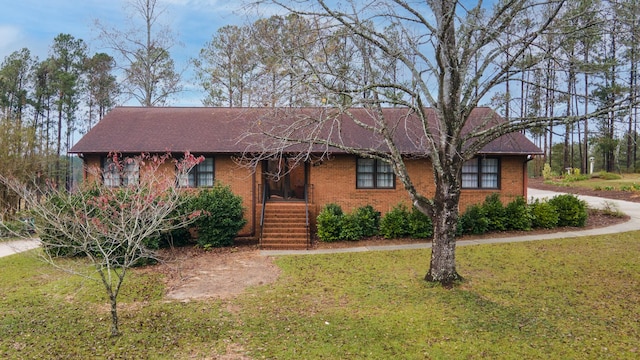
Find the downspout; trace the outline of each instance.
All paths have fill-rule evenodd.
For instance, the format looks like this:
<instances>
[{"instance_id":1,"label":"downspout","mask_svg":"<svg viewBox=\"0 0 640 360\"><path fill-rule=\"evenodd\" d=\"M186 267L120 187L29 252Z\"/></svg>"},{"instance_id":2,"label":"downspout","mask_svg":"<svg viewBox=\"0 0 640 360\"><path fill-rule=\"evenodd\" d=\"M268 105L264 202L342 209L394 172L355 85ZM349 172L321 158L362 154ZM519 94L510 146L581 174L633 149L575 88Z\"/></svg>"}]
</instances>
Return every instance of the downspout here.
<instances>
[{"instance_id":1,"label":"downspout","mask_svg":"<svg viewBox=\"0 0 640 360\"><path fill-rule=\"evenodd\" d=\"M528 193L527 195L528 189L528 162L529 162L534 159L534 155L527 155L525 160L523 163L523 196L525 200L525 202L528 198Z\"/></svg>"},{"instance_id":2,"label":"downspout","mask_svg":"<svg viewBox=\"0 0 640 360\"><path fill-rule=\"evenodd\" d=\"M78 156L82 161L83 175L83 181L86 183L88 175L88 170L86 164L85 158L83 153L79 153Z\"/></svg>"}]
</instances>

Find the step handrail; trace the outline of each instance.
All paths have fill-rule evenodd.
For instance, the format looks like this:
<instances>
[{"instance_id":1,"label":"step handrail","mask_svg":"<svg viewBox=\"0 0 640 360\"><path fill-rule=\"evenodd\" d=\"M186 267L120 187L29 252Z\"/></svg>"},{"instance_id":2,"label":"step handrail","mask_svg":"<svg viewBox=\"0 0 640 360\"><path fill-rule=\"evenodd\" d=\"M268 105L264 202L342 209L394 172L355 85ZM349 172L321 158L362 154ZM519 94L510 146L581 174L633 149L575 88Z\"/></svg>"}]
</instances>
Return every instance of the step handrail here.
<instances>
[{"instance_id":1,"label":"step handrail","mask_svg":"<svg viewBox=\"0 0 640 360\"><path fill-rule=\"evenodd\" d=\"M268 196L268 184L266 181L263 185L262 204L261 213L260 224L260 228L259 247L262 247L263 237L264 221L266 208L266 204Z\"/></svg>"},{"instance_id":2,"label":"step handrail","mask_svg":"<svg viewBox=\"0 0 640 360\"><path fill-rule=\"evenodd\" d=\"M305 181L304 189L305 211L305 217L306 235L307 249L311 249L310 225L309 220L309 199L308 192L309 184Z\"/></svg>"}]
</instances>

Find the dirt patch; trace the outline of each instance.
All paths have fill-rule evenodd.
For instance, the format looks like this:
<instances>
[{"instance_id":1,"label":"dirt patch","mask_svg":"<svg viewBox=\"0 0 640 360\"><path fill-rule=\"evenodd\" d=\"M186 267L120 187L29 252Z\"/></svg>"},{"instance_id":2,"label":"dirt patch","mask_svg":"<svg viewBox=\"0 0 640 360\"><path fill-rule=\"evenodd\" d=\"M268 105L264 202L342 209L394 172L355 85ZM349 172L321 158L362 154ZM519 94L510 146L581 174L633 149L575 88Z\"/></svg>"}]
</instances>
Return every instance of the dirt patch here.
<instances>
[{"instance_id":1,"label":"dirt patch","mask_svg":"<svg viewBox=\"0 0 640 360\"><path fill-rule=\"evenodd\" d=\"M243 246L206 251L196 248L188 247L162 251L161 256L164 260L162 264L152 267L153 271L164 273L167 289L167 298L178 300L213 298L227 298L232 297L244 291L247 287L261 285L274 282L280 274L280 270L273 262L271 257L261 256L255 245L241 245Z\"/></svg>"}]
</instances>

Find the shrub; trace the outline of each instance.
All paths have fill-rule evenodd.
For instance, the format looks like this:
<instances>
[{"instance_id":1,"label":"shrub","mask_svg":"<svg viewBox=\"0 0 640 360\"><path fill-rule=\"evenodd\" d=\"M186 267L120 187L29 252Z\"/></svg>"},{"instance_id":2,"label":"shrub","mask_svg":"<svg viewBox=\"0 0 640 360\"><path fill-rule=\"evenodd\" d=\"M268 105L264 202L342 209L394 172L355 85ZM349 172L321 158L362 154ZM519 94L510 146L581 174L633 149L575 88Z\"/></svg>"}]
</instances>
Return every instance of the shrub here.
<instances>
[{"instance_id":1,"label":"shrub","mask_svg":"<svg viewBox=\"0 0 640 360\"><path fill-rule=\"evenodd\" d=\"M2 224L6 226L6 230L3 226L0 226L0 238L7 237L12 237L16 234L20 236L27 236L33 232L33 225L30 218L25 218L23 219L10 221L6 221Z\"/></svg>"},{"instance_id":2,"label":"shrub","mask_svg":"<svg viewBox=\"0 0 640 360\"><path fill-rule=\"evenodd\" d=\"M553 177L554 176L552 172L551 167L548 163L545 163L543 167L542 173L544 181L545 180L551 180Z\"/></svg>"},{"instance_id":3,"label":"shrub","mask_svg":"<svg viewBox=\"0 0 640 360\"><path fill-rule=\"evenodd\" d=\"M489 223L482 206L476 204L469 207L466 210L459 219L457 228L457 232L459 235L468 234L483 234L488 231Z\"/></svg>"},{"instance_id":4,"label":"shrub","mask_svg":"<svg viewBox=\"0 0 640 360\"><path fill-rule=\"evenodd\" d=\"M340 236L341 240L354 241L360 240L363 236L363 229L362 224L357 217L355 213L343 215L339 224L340 230Z\"/></svg>"},{"instance_id":5,"label":"shrub","mask_svg":"<svg viewBox=\"0 0 640 360\"><path fill-rule=\"evenodd\" d=\"M380 234L384 237L388 239L405 237L409 235L409 212L404 204L399 204L386 214L382 218L380 222Z\"/></svg>"},{"instance_id":6,"label":"shrub","mask_svg":"<svg viewBox=\"0 0 640 360\"><path fill-rule=\"evenodd\" d=\"M377 235L379 230L380 220L380 212L376 211L371 205L367 205L359 208L354 211L353 216L355 220L359 225L361 229L361 237L369 237Z\"/></svg>"},{"instance_id":7,"label":"shrub","mask_svg":"<svg viewBox=\"0 0 640 360\"><path fill-rule=\"evenodd\" d=\"M604 171L600 171L598 175L601 179L606 180L616 180L621 179L621 176L617 174Z\"/></svg>"},{"instance_id":8,"label":"shrub","mask_svg":"<svg viewBox=\"0 0 640 360\"><path fill-rule=\"evenodd\" d=\"M428 238L433 236L433 224L431 218L420 211L417 208L413 207L412 211L409 215L409 224L410 232L409 236L416 238Z\"/></svg>"},{"instance_id":9,"label":"shrub","mask_svg":"<svg viewBox=\"0 0 640 360\"><path fill-rule=\"evenodd\" d=\"M531 230L532 226L532 216L529 208L525 199L521 196L517 197L505 207L506 221L506 227L511 230L522 230L526 231Z\"/></svg>"},{"instance_id":10,"label":"shrub","mask_svg":"<svg viewBox=\"0 0 640 360\"><path fill-rule=\"evenodd\" d=\"M537 199L530 205L530 209L532 217L532 226L535 228L555 228L558 223L558 213L554 206L545 201L541 201Z\"/></svg>"},{"instance_id":11,"label":"shrub","mask_svg":"<svg viewBox=\"0 0 640 360\"><path fill-rule=\"evenodd\" d=\"M164 232L158 235L157 240L156 239L158 248L178 247L190 244L194 242L191 232L188 228L196 226L191 224L189 227L180 227L167 232ZM193 201L194 193L185 192L181 194L181 203L174 211L171 217L187 216L192 212L189 208L193 207Z\"/></svg>"},{"instance_id":12,"label":"shrub","mask_svg":"<svg viewBox=\"0 0 640 360\"><path fill-rule=\"evenodd\" d=\"M581 227L585 226L587 218L588 217L586 203L580 200L575 196L571 194L564 194L562 195L558 195L549 200L549 202L556 210L558 214L558 221L557 226L568 226Z\"/></svg>"},{"instance_id":13,"label":"shrub","mask_svg":"<svg viewBox=\"0 0 640 360\"><path fill-rule=\"evenodd\" d=\"M589 175L585 174L581 174L579 173L579 169L575 169L573 170L578 170L577 173L574 171L570 174L564 174L563 177L563 181L566 182L574 182L587 180L590 178Z\"/></svg>"},{"instance_id":14,"label":"shrub","mask_svg":"<svg viewBox=\"0 0 640 360\"><path fill-rule=\"evenodd\" d=\"M47 221L36 217L35 220L40 231L40 235L45 252L50 256L55 257L73 257L83 255L80 250L83 247L76 240L71 239L55 227L49 226ZM61 223L66 224L64 228L72 229L76 224L64 220L68 217L64 216L69 214L73 211L72 207L76 207L80 208L78 204L82 202L85 196L89 197L98 195L98 192L91 188L87 190L82 190L70 196L67 202L60 196L54 194L46 199L47 207L56 208L60 215L59 218ZM73 234L73 231L68 232Z\"/></svg>"},{"instance_id":15,"label":"shrub","mask_svg":"<svg viewBox=\"0 0 640 360\"><path fill-rule=\"evenodd\" d=\"M69 238L67 234L76 234L83 230L83 226L71 220L78 218L70 214L82 209L92 218L98 221L104 217L109 216L111 209L117 208L127 203L132 195L126 188L113 189L109 197L102 196L102 192L96 187L90 187L79 191L64 199L59 195L50 196L47 200L49 207L55 208L59 215L59 220L62 226L50 226L50 222L36 218L44 250L52 257L70 257L91 255L100 258L106 256L103 254L109 254L110 260L117 264L126 263L126 258L132 256L127 251L130 244L119 239L108 238L105 234L96 234L90 242L84 239L84 243L77 239ZM160 248L160 235L155 235L141 240L141 244L145 249L156 250ZM142 256L130 266L137 266L154 263L153 259ZM96 199L105 199L110 205L105 208L96 205ZM141 255L142 249L136 249L136 256ZM65 227L66 233L59 229Z\"/></svg>"},{"instance_id":16,"label":"shrub","mask_svg":"<svg viewBox=\"0 0 640 360\"><path fill-rule=\"evenodd\" d=\"M485 201L482 205L482 209L485 216L488 222L488 231L502 231L506 230L507 226L507 218L504 207L497 192L486 197Z\"/></svg>"},{"instance_id":17,"label":"shrub","mask_svg":"<svg viewBox=\"0 0 640 360\"><path fill-rule=\"evenodd\" d=\"M233 245L233 239L246 223L243 215L242 198L232 193L230 187L216 183L213 188L201 190L198 194L189 199L188 209L195 212L200 211L201 212L194 224L197 230L198 236L197 242L200 246L207 247L221 247Z\"/></svg>"},{"instance_id":18,"label":"shrub","mask_svg":"<svg viewBox=\"0 0 640 360\"><path fill-rule=\"evenodd\" d=\"M341 240L341 235L342 219L344 216L343 212L340 206L336 204L331 203L324 206L324 207L317 216L317 235L320 240L326 242L332 242Z\"/></svg>"}]
</instances>

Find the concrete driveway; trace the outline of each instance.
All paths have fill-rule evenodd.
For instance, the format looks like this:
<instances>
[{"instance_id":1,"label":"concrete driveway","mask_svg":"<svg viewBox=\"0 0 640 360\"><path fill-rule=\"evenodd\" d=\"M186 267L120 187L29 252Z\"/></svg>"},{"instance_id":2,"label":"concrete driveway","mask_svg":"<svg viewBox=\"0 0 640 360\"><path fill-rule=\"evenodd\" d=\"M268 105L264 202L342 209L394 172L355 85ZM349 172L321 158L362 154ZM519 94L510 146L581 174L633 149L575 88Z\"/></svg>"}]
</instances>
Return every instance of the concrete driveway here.
<instances>
[{"instance_id":1,"label":"concrete driveway","mask_svg":"<svg viewBox=\"0 0 640 360\"><path fill-rule=\"evenodd\" d=\"M0 257L12 255L18 253L36 248L40 246L40 242L39 239L24 239L22 240L8 241L4 242L0 242Z\"/></svg>"},{"instance_id":2,"label":"concrete driveway","mask_svg":"<svg viewBox=\"0 0 640 360\"><path fill-rule=\"evenodd\" d=\"M619 224L603 228L587 230L577 232L583 235L593 235L617 233L629 231L640 230L640 203L627 201L616 200L591 196L575 195L580 199L585 201L590 208L602 209L606 207L606 204L614 204L622 212L629 216L630 220L624 223ZM529 198L549 198L561 194L561 193L530 188L528 191Z\"/></svg>"}]
</instances>

